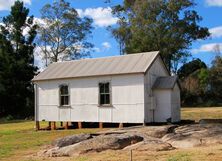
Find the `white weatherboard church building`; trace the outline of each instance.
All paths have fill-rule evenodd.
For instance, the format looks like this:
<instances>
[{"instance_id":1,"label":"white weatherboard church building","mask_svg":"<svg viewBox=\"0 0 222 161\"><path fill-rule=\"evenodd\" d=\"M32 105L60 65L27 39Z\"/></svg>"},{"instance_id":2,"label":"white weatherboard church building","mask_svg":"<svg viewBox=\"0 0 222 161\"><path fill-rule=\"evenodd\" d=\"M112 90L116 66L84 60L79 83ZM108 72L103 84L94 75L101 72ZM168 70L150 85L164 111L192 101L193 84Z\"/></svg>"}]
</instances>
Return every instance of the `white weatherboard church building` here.
<instances>
[{"instance_id":1,"label":"white weatherboard church building","mask_svg":"<svg viewBox=\"0 0 222 161\"><path fill-rule=\"evenodd\" d=\"M163 62L158 51L110 57L87 59L53 63L33 79L35 86L35 117L36 121L56 121L79 122L131 123L141 123L164 122L171 120L171 122L176 122L180 121L180 90L176 76L171 76Z\"/></svg>"}]
</instances>

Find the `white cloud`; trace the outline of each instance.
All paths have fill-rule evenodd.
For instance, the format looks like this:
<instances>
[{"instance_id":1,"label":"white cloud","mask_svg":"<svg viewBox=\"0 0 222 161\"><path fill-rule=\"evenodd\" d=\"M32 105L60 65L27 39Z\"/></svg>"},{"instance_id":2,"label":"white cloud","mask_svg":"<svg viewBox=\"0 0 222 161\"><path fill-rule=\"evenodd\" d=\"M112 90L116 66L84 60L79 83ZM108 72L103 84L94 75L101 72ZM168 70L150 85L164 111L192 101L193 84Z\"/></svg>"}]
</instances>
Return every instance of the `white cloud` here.
<instances>
[{"instance_id":1,"label":"white cloud","mask_svg":"<svg viewBox=\"0 0 222 161\"><path fill-rule=\"evenodd\" d=\"M209 6L217 6L222 7L222 0L205 0L205 3Z\"/></svg>"},{"instance_id":2,"label":"white cloud","mask_svg":"<svg viewBox=\"0 0 222 161\"><path fill-rule=\"evenodd\" d=\"M96 47L95 47L92 49L96 52L101 52L100 48Z\"/></svg>"},{"instance_id":3,"label":"white cloud","mask_svg":"<svg viewBox=\"0 0 222 161\"><path fill-rule=\"evenodd\" d=\"M0 10L10 10L10 8L14 3L16 0L0 0ZM25 4L31 5L31 0L22 0L24 3Z\"/></svg>"},{"instance_id":4,"label":"white cloud","mask_svg":"<svg viewBox=\"0 0 222 161\"><path fill-rule=\"evenodd\" d=\"M221 50L222 48L222 43L208 43L210 44L206 44L199 46L201 47L197 49L193 49L190 51L194 54L196 54L202 52L213 52L219 47Z\"/></svg>"},{"instance_id":5,"label":"white cloud","mask_svg":"<svg viewBox=\"0 0 222 161\"><path fill-rule=\"evenodd\" d=\"M102 45L104 49L110 49L111 48L111 44L108 42L103 42Z\"/></svg>"},{"instance_id":6,"label":"white cloud","mask_svg":"<svg viewBox=\"0 0 222 161\"><path fill-rule=\"evenodd\" d=\"M216 27L209 29L210 34L211 32L211 37L214 38L218 38L222 37L222 26L217 26L219 27Z\"/></svg>"},{"instance_id":7,"label":"white cloud","mask_svg":"<svg viewBox=\"0 0 222 161\"><path fill-rule=\"evenodd\" d=\"M87 16L93 19L95 25L99 27L106 27L110 25L113 25L117 23L118 19L117 17L113 17L112 12L111 14L112 9L109 7L105 8L100 7L96 8L88 8L84 10L80 9L77 9L77 11L80 16L80 17Z\"/></svg>"},{"instance_id":8,"label":"white cloud","mask_svg":"<svg viewBox=\"0 0 222 161\"><path fill-rule=\"evenodd\" d=\"M40 26L44 26L45 25L46 27L46 21L45 23L44 19L34 17L33 24L38 24ZM30 29L31 28L28 27L24 28L23 33L24 36L28 35L28 33Z\"/></svg>"},{"instance_id":9,"label":"white cloud","mask_svg":"<svg viewBox=\"0 0 222 161\"><path fill-rule=\"evenodd\" d=\"M34 17L34 23L38 24L39 25L44 25L42 26L46 25L46 22L44 21L45 20L40 18Z\"/></svg>"},{"instance_id":10,"label":"white cloud","mask_svg":"<svg viewBox=\"0 0 222 161\"><path fill-rule=\"evenodd\" d=\"M100 49L99 47L95 47L94 46L93 51L98 53L107 51L108 50L111 48L111 44L108 42L104 42L102 43Z\"/></svg>"},{"instance_id":11,"label":"white cloud","mask_svg":"<svg viewBox=\"0 0 222 161\"><path fill-rule=\"evenodd\" d=\"M41 48L40 47L36 47L34 51L34 63L39 69L39 71L43 71L45 68L45 63L43 59L44 54L43 53Z\"/></svg>"}]
</instances>

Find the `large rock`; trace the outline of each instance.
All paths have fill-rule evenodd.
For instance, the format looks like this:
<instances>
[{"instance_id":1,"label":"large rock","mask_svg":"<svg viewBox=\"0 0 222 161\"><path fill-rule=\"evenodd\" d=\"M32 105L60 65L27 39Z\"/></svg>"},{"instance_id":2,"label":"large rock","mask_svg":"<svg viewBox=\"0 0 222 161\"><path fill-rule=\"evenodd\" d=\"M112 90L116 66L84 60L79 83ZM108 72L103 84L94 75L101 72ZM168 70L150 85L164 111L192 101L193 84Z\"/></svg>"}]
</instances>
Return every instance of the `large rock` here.
<instances>
[{"instance_id":1,"label":"large rock","mask_svg":"<svg viewBox=\"0 0 222 161\"><path fill-rule=\"evenodd\" d=\"M52 145L58 147L62 147L78 143L85 140L92 138L92 135L88 134L80 134L78 135L74 135L68 136L61 138L58 139L53 142L52 141Z\"/></svg>"},{"instance_id":2,"label":"large rock","mask_svg":"<svg viewBox=\"0 0 222 161\"><path fill-rule=\"evenodd\" d=\"M197 124L195 125L189 125L181 126L175 129L174 132L166 135L162 138L163 141L168 143L177 148L188 148L200 146L204 145L204 146L208 145L217 144L221 144L222 142L222 125L215 125L211 124L207 125L201 125Z\"/></svg>"},{"instance_id":3,"label":"large rock","mask_svg":"<svg viewBox=\"0 0 222 161\"><path fill-rule=\"evenodd\" d=\"M131 127L115 130L117 129L112 129L107 131L103 131L98 133L99 134L107 135L112 134L116 134L133 133L139 135L148 136L157 138L161 138L165 135L169 133L172 133L177 126L178 128L178 125L164 125L160 126L143 126Z\"/></svg>"},{"instance_id":4,"label":"large rock","mask_svg":"<svg viewBox=\"0 0 222 161\"><path fill-rule=\"evenodd\" d=\"M179 127L176 125L166 125L162 126L147 126L143 128L136 130L136 132L145 135L143 136L147 136L157 138L161 138L165 135L169 133L172 133L176 127Z\"/></svg>"},{"instance_id":5,"label":"large rock","mask_svg":"<svg viewBox=\"0 0 222 161\"><path fill-rule=\"evenodd\" d=\"M222 124L202 124L204 125L196 124L180 126L169 125L161 126L134 127L132 128L126 128L119 130L111 130L104 132L91 135L86 134L69 136L58 140L54 142L54 147L41 153L41 156L70 156L84 154L88 152L99 152L107 150L118 150L122 149L126 150L147 151L162 151L171 150L177 148L189 148L198 146L202 146L218 144L222 144Z\"/></svg>"},{"instance_id":6,"label":"large rock","mask_svg":"<svg viewBox=\"0 0 222 161\"><path fill-rule=\"evenodd\" d=\"M116 134L113 134L109 135L101 135L88 140L83 141L79 143L60 148L56 148L48 150L45 154L49 156L55 156L53 157L60 156L70 156L82 154L89 152L99 152L110 149L111 150L115 150L122 149L127 146L137 143L143 140L143 138L139 136L135 135L121 134L120 135Z\"/></svg>"},{"instance_id":7,"label":"large rock","mask_svg":"<svg viewBox=\"0 0 222 161\"><path fill-rule=\"evenodd\" d=\"M147 138L143 140L143 141L136 144L130 145L132 146L126 146L128 147L124 148L124 150L128 150L145 151L166 151L176 149L173 147L168 143L163 142L161 139L152 137L145 137Z\"/></svg>"}]
</instances>

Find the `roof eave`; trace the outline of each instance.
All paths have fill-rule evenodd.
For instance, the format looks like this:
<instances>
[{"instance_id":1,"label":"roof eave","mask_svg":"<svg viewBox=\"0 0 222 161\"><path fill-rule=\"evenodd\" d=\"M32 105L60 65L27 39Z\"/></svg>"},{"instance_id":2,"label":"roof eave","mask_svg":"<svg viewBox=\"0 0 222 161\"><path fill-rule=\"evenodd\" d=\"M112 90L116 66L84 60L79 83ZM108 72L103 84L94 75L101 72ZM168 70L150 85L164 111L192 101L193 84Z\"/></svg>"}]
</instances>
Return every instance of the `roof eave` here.
<instances>
[{"instance_id":1,"label":"roof eave","mask_svg":"<svg viewBox=\"0 0 222 161\"><path fill-rule=\"evenodd\" d=\"M140 74L144 74L144 72L134 72L130 73L123 73L111 74L97 75L85 76L71 77L54 78L44 79L36 79L34 78L30 81L35 82L50 81L54 80L58 80L71 79L88 78L93 77L98 77L113 76L128 75Z\"/></svg>"}]
</instances>

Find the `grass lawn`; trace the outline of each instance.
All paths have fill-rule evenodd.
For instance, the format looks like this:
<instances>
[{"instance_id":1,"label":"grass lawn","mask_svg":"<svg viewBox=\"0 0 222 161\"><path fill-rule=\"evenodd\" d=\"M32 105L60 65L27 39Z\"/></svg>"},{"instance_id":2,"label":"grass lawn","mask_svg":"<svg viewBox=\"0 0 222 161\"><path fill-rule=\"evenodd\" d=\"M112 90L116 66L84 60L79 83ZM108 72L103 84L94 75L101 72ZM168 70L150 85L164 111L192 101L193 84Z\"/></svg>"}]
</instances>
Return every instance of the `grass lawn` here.
<instances>
[{"instance_id":1,"label":"grass lawn","mask_svg":"<svg viewBox=\"0 0 222 161\"><path fill-rule=\"evenodd\" d=\"M13 122L0 122L0 160L11 160L28 161L41 160L41 158L33 157L29 157L35 154L46 145L50 144L52 140L56 139L56 138L72 134L85 133L93 133L98 131L102 129L82 129L68 130L46 131L40 131L36 132L34 129L34 121L15 121ZM133 152L133 156L136 161L141 160L161 160L174 161L207 160L222 160L222 145L218 145L212 147L198 148L182 150L177 150L157 152ZM66 157L62 158L46 158L45 160L62 160L85 161L90 161L97 160L104 161L108 160L111 161L116 160L120 161L129 160L130 155L128 151L107 151L96 154L89 154L75 158L70 158ZM198 121L202 118L222 118L222 108L216 107L218 108L182 108L182 119L192 119ZM42 123L41 126L47 126L46 123Z\"/></svg>"},{"instance_id":2,"label":"grass lawn","mask_svg":"<svg viewBox=\"0 0 222 161\"><path fill-rule=\"evenodd\" d=\"M210 107L208 108L205 107L201 108L182 108L181 111L181 115L182 119L187 119L196 120L194 121L199 122L200 119L222 119L222 107Z\"/></svg>"},{"instance_id":3,"label":"grass lawn","mask_svg":"<svg viewBox=\"0 0 222 161\"><path fill-rule=\"evenodd\" d=\"M40 131L36 132L34 129L35 122L31 121L14 121L16 122L4 123L0 123L0 160L13 160L21 160L22 157L29 154L39 150L41 146L45 145L50 144L52 140L53 140L60 137L72 134L85 133L92 133L96 132L101 129L82 129L68 130L46 131ZM43 127L48 125L45 123L41 123L42 128Z\"/></svg>"}]
</instances>

